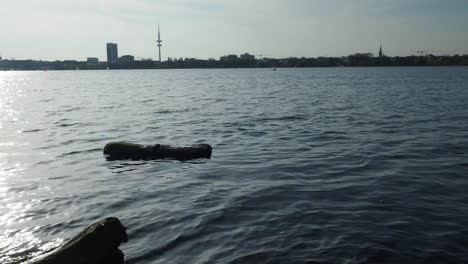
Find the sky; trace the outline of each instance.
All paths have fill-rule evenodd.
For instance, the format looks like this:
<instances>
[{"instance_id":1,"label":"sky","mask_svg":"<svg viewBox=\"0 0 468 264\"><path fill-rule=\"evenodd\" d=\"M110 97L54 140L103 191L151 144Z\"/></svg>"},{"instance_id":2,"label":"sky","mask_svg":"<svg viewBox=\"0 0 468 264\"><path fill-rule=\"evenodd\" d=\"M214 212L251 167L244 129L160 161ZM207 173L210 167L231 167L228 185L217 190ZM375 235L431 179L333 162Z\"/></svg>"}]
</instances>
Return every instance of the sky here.
<instances>
[{"instance_id":1,"label":"sky","mask_svg":"<svg viewBox=\"0 0 468 264\"><path fill-rule=\"evenodd\" d=\"M3 58L55 60L73 59L84 60L88 57L97 57L101 60L106 60L106 42L118 43L119 56L129 54L139 58L157 58L156 36L157 25L160 24L163 43L162 54L164 60L170 57L218 58L223 55L247 53L277 58L295 57L344 56L360 52L378 53L379 44L383 45L384 51L391 56L403 56L415 54L420 50L429 51L434 54L468 54L468 0L176 0L0 0L0 54Z\"/></svg>"}]
</instances>

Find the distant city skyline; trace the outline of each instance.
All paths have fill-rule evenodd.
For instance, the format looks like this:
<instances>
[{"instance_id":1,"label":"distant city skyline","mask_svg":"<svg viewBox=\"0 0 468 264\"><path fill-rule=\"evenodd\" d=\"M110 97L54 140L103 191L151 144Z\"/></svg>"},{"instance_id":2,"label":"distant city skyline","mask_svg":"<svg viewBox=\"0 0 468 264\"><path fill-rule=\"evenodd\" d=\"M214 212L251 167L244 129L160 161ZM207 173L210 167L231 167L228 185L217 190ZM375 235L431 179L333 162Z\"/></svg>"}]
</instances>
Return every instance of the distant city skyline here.
<instances>
[{"instance_id":1,"label":"distant city skyline","mask_svg":"<svg viewBox=\"0 0 468 264\"><path fill-rule=\"evenodd\" d=\"M381 43L387 55L394 56L416 55L418 51L427 51L437 54L468 54L468 0L380 0L260 0L256 1L200 0L155 1L145 0L126 1L122 0L18 0L2 3L3 14L0 18L0 56L4 58L55 60L73 59L84 60L88 57L96 57L103 62L107 59L105 43L118 43L120 54L131 54L138 58L151 58L158 61L157 34L157 25L160 24L164 32L164 51L162 60L172 57L218 58L224 55L246 53L278 58L291 57L344 56L355 53L370 52L377 56Z\"/></svg>"}]
</instances>

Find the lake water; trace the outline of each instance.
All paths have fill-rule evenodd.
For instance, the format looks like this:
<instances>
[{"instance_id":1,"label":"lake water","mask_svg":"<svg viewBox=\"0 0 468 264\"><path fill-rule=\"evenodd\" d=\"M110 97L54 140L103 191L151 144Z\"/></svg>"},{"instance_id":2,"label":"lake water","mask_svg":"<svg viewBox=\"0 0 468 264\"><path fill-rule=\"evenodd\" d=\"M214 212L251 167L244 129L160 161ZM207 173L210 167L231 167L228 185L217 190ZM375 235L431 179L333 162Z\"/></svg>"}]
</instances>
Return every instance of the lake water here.
<instances>
[{"instance_id":1,"label":"lake water","mask_svg":"<svg viewBox=\"0 0 468 264\"><path fill-rule=\"evenodd\" d=\"M468 67L427 68L379 68L271 69L105 71L33 72L0 72L0 263L16 263L54 248L97 220L110 216L117 216L128 229L129 242L121 247L129 263L439 263L468 263ZM205 142L213 146L213 154L211 160L177 161L106 161L101 150L107 142L124 140L137 143L183 145Z\"/></svg>"}]
</instances>

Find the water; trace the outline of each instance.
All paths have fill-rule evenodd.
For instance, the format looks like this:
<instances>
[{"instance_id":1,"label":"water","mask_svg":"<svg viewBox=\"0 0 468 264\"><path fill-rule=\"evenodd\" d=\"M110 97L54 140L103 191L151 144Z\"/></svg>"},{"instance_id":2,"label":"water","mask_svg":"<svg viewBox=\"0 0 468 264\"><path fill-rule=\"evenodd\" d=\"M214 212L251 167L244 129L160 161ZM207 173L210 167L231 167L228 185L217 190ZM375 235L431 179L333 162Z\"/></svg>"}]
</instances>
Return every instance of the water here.
<instances>
[{"instance_id":1,"label":"water","mask_svg":"<svg viewBox=\"0 0 468 264\"><path fill-rule=\"evenodd\" d=\"M0 263L17 263L55 248L93 222L108 216L118 216L128 229L130 242L121 247L130 263L466 263L468 240L468 67L440 68L373 68L277 69L189 70L31 72L0 72ZM106 161L101 152L106 143L118 140L179 145L207 142L213 146L213 159L187 162L171 161Z\"/></svg>"}]
</instances>

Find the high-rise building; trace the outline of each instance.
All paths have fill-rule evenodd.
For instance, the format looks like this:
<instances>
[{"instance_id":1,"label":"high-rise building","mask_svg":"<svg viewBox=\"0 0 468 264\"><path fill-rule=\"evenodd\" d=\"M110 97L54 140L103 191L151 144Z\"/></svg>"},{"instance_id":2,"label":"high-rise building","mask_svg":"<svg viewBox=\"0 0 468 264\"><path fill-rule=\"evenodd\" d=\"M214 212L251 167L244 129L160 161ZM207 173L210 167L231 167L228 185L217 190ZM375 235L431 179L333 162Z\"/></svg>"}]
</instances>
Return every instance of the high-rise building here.
<instances>
[{"instance_id":1,"label":"high-rise building","mask_svg":"<svg viewBox=\"0 0 468 264\"><path fill-rule=\"evenodd\" d=\"M108 64L110 64L118 62L118 48L116 43L108 43L106 44L107 50L107 60Z\"/></svg>"},{"instance_id":2,"label":"high-rise building","mask_svg":"<svg viewBox=\"0 0 468 264\"><path fill-rule=\"evenodd\" d=\"M161 62L161 49L162 43L161 45L162 41L160 35L160 29L158 24L158 38L156 42L157 42L157 45L159 53L159 62Z\"/></svg>"}]
</instances>

